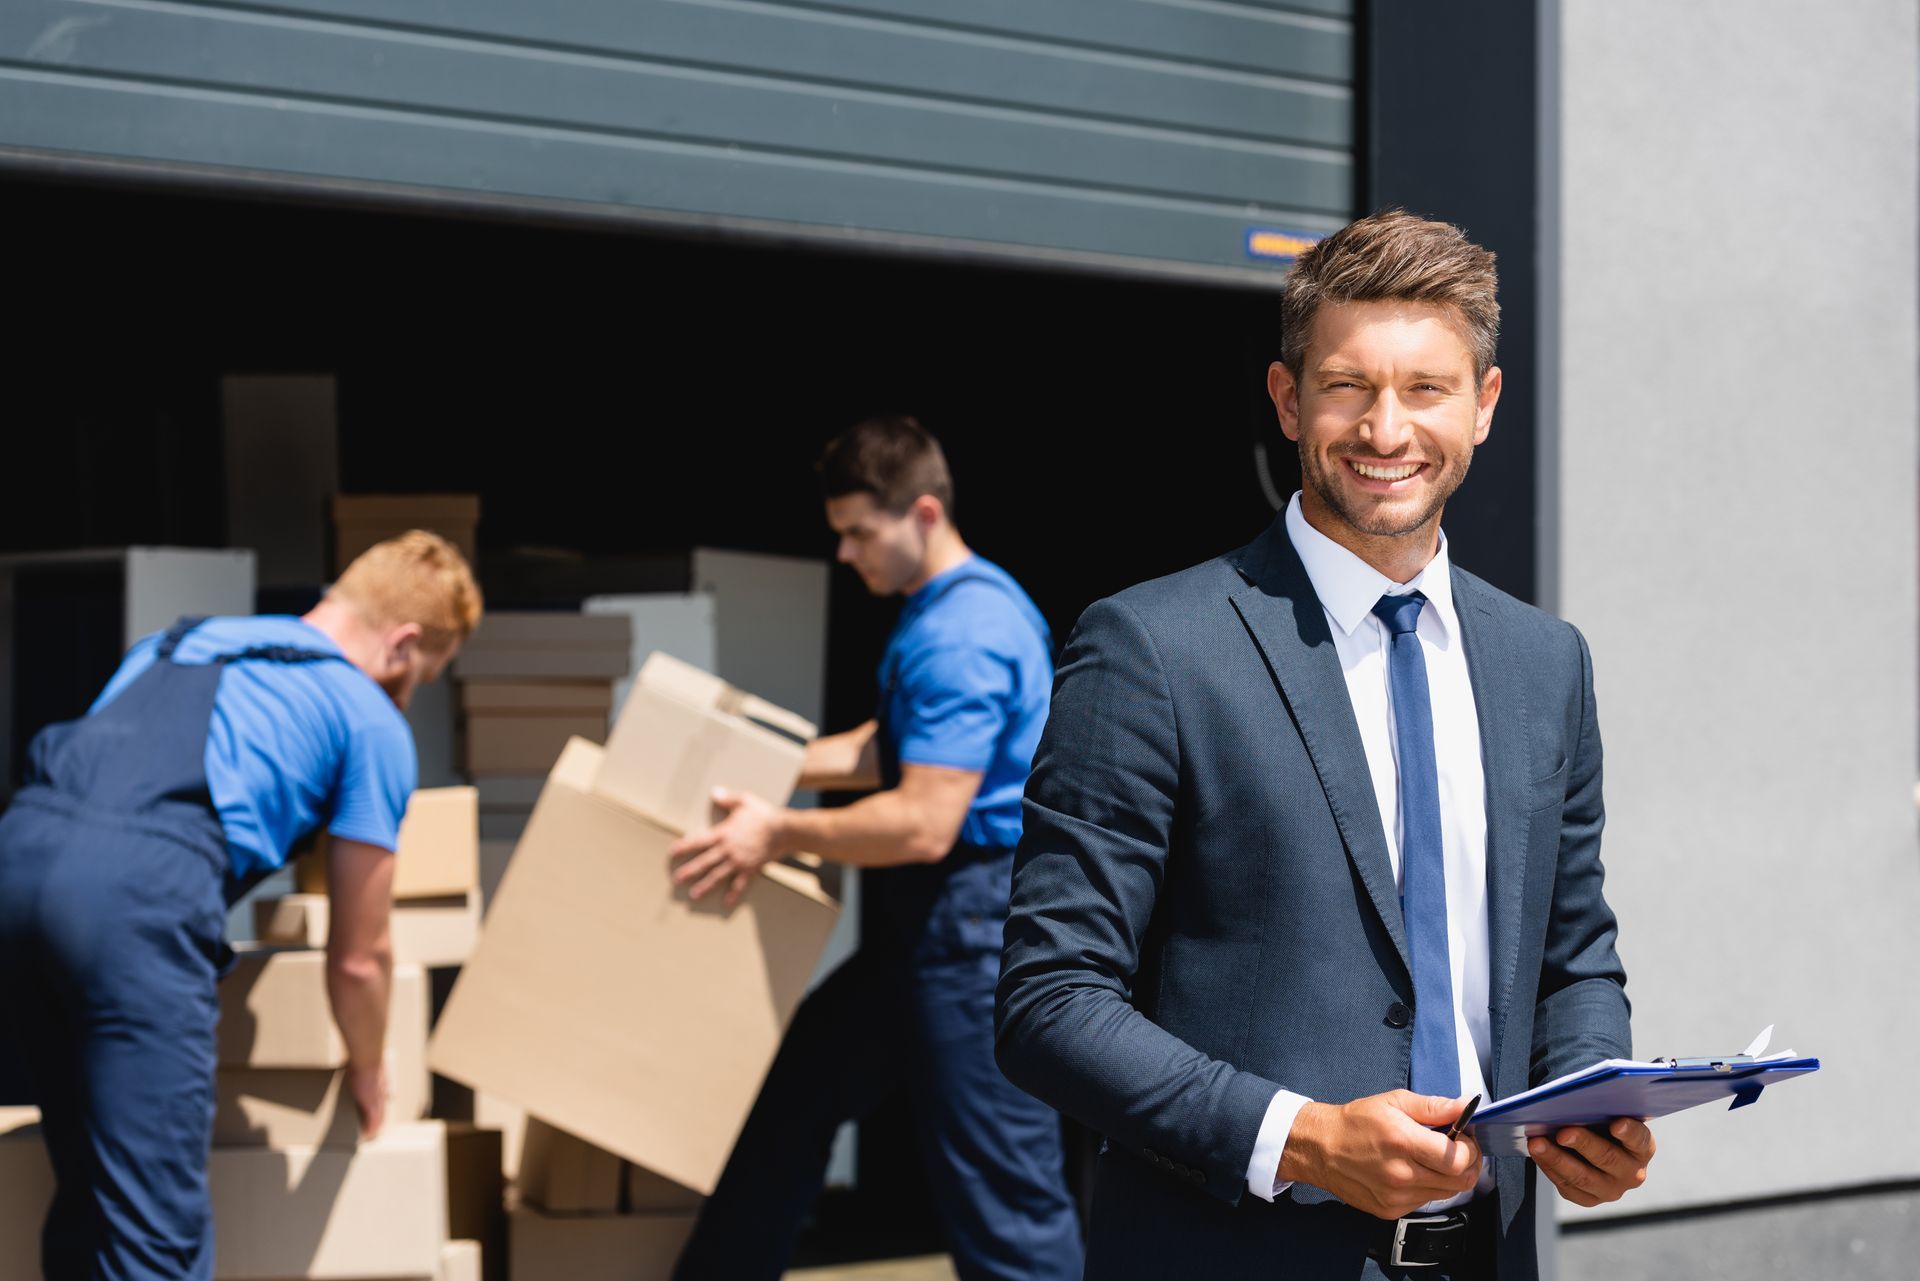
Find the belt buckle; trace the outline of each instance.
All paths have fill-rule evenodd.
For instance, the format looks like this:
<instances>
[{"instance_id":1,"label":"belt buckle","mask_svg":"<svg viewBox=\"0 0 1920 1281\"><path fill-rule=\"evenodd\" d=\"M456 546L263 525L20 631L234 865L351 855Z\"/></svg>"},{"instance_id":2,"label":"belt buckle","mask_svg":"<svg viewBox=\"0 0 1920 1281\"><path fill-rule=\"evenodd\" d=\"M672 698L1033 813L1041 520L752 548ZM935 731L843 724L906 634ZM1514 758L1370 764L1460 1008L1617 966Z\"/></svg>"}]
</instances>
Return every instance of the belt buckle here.
<instances>
[{"instance_id":1,"label":"belt buckle","mask_svg":"<svg viewBox=\"0 0 1920 1281\"><path fill-rule=\"evenodd\" d=\"M1390 1266L1405 1268L1439 1267L1439 1260L1417 1261L1407 1260L1402 1256L1407 1230L1410 1225L1429 1226L1448 1222L1449 1214L1433 1214L1402 1217L1396 1221L1393 1240L1389 1255Z\"/></svg>"}]
</instances>

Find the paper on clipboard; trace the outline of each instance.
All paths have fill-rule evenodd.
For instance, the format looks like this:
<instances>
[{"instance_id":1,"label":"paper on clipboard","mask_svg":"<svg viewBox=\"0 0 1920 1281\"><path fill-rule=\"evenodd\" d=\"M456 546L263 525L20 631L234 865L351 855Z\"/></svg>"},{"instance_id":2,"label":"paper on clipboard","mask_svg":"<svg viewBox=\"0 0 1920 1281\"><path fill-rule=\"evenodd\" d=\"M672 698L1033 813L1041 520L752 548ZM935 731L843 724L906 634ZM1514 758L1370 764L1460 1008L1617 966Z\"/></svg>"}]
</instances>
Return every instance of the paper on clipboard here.
<instances>
[{"instance_id":1,"label":"paper on clipboard","mask_svg":"<svg viewBox=\"0 0 1920 1281\"><path fill-rule=\"evenodd\" d=\"M1770 1025L1741 1054L1691 1059L1630 1060L1609 1059L1482 1108L1470 1127L1487 1156L1525 1156L1527 1140L1568 1126L1602 1124L1622 1115L1648 1119L1727 1099L1737 1108L1753 1102L1767 1085L1819 1070L1819 1060L1799 1057L1790 1050L1763 1055L1773 1030Z\"/></svg>"}]
</instances>

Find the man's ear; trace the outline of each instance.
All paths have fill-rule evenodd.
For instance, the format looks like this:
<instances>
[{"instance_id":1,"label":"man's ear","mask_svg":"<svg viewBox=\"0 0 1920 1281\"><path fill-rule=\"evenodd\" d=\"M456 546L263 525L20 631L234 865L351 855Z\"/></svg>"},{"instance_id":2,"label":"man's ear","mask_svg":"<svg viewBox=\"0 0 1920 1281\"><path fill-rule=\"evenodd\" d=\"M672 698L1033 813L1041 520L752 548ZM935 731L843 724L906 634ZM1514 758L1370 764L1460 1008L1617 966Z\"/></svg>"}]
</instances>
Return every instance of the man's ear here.
<instances>
[{"instance_id":1,"label":"man's ear","mask_svg":"<svg viewBox=\"0 0 1920 1281\"><path fill-rule=\"evenodd\" d=\"M931 495L922 495L914 501L911 511L922 534L927 535L947 517L944 505L938 498Z\"/></svg>"},{"instance_id":2,"label":"man's ear","mask_svg":"<svg viewBox=\"0 0 1920 1281\"><path fill-rule=\"evenodd\" d=\"M1268 370L1267 385L1282 431L1289 440L1299 441L1299 384L1293 373L1283 362L1274 361Z\"/></svg>"},{"instance_id":3,"label":"man's ear","mask_svg":"<svg viewBox=\"0 0 1920 1281\"><path fill-rule=\"evenodd\" d=\"M404 670L410 667L415 654L421 649L423 644L424 630L420 624L410 622L394 626L388 633L386 646L389 668L395 670Z\"/></svg>"}]
</instances>

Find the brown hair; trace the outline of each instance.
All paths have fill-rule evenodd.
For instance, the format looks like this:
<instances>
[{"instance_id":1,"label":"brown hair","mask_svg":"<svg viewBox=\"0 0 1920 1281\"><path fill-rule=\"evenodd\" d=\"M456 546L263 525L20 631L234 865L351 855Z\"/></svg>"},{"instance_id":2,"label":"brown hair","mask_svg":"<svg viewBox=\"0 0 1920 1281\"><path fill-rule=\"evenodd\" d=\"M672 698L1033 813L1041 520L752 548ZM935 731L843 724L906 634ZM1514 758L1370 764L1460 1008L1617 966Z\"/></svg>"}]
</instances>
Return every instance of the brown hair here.
<instances>
[{"instance_id":1,"label":"brown hair","mask_svg":"<svg viewBox=\"0 0 1920 1281\"><path fill-rule=\"evenodd\" d=\"M438 534L416 529L374 545L353 560L327 594L352 604L372 626L384 628L412 622L421 626L426 647L436 651L444 650L468 636L479 623L483 609L482 595L467 563L457 548Z\"/></svg>"},{"instance_id":2,"label":"brown hair","mask_svg":"<svg viewBox=\"0 0 1920 1281\"><path fill-rule=\"evenodd\" d=\"M895 515L904 514L921 495L939 498L951 520L954 509L953 485L945 455L937 440L912 417L893 415L868 418L830 441L816 467L826 498L831 499L858 493L870 493L879 507Z\"/></svg>"},{"instance_id":3,"label":"brown hair","mask_svg":"<svg viewBox=\"0 0 1920 1281\"><path fill-rule=\"evenodd\" d=\"M1473 353L1477 385L1494 364L1499 324L1495 254L1471 242L1458 226L1425 219L1399 209L1388 209L1353 222L1300 254L1287 278L1281 312L1282 360L1297 378L1302 376L1305 353L1319 308L1326 303L1401 301L1429 303L1450 309L1458 319L1461 335Z\"/></svg>"}]
</instances>

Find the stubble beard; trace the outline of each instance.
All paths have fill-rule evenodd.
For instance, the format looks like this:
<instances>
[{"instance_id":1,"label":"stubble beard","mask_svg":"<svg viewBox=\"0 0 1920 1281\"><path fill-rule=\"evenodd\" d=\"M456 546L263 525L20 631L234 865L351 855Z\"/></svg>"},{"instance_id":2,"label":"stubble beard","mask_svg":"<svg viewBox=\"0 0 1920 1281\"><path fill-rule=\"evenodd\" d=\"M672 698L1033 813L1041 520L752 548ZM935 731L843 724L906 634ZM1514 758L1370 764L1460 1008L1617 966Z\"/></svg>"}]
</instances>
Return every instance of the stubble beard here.
<instances>
[{"instance_id":1,"label":"stubble beard","mask_svg":"<svg viewBox=\"0 0 1920 1281\"><path fill-rule=\"evenodd\" d=\"M1361 534L1371 537L1396 538L1417 534L1429 527L1464 480L1471 462L1472 446L1467 446L1461 454L1448 460L1438 479L1430 488L1431 499L1412 517L1401 516L1391 507L1369 501L1365 498L1351 499L1335 473L1345 467L1340 455L1334 455L1326 465L1302 444L1299 451L1303 479L1321 501L1340 521Z\"/></svg>"}]
</instances>

